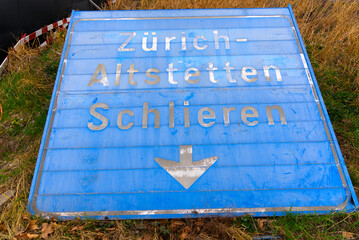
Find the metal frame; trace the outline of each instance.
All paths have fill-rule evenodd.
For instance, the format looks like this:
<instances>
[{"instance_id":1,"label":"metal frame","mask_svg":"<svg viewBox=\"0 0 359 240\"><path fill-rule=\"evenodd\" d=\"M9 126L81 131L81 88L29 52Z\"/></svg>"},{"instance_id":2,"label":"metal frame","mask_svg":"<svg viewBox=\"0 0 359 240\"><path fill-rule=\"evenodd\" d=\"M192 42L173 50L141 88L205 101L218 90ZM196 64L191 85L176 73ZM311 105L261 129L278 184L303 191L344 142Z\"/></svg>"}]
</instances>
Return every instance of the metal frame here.
<instances>
[{"instance_id":1,"label":"metal frame","mask_svg":"<svg viewBox=\"0 0 359 240\"><path fill-rule=\"evenodd\" d=\"M181 215L191 216L196 216L205 215L209 216L214 214L227 216L237 214L252 213L256 215L275 215L278 213L290 211L313 212L323 212L340 211L345 209L351 197L355 206L358 206L358 200L356 199L354 190L350 181L349 175L345 167L345 164L327 112L311 65L292 10L289 4L290 18L284 15L233 16L207 16L173 17L153 17L135 18L131 17L94 19L90 18L76 20L78 21L71 20L68 32L56 81L54 88L41 145L32 185L36 187L31 189L28 206L30 211L36 214L40 214L44 217L52 217L71 218L79 216L88 216L102 218L106 216L113 216L113 217L126 215L135 218L142 218L146 216L150 216L150 218L159 218L168 215L182 217ZM74 29L77 23L84 21L144 20L155 19L192 19L215 18L259 18L284 18L288 20L292 28L309 83L314 95L315 100L329 141L343 186L346 192L346 200L338 206L289 207L238 208L197 209L152 210L122 211L84 212L59 212L53 213L43 212L37 209L36 202L40 183L48 146L51 132L56 110L58 99L67 62L69 51ZM350 186L348 191L348 185Z\"/></svg>"}]
</instances>

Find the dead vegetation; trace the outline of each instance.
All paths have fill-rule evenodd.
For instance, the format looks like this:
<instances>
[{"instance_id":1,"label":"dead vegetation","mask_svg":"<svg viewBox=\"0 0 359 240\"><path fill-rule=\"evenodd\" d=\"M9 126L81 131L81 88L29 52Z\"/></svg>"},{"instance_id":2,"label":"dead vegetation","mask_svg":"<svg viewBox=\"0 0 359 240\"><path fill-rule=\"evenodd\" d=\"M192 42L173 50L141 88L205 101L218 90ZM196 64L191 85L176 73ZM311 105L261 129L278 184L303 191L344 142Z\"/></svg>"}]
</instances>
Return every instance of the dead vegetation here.
<instances>
[{"instance_id":1,"label":"dead vegetation","mask_svg":"<svg viewBox=\"0 0 359 240\"><path fill-rule=\"evenodd\" d=\"M29 216L26 212L27 200L46 116L59 61L65 33L60 31L54 43L42 51L26 46L15 52L10 52L9 64L6 75L0 82L0 108L1 112L0 127L0 194L7 189L15 190L15 195L4 207L0 216L0 239L153 239L250 239L256 236L279 236L283 239L345 239L359 237L359 213L347 214L335 214L327 216L297 216L288 212L288 216L277 218L255 219L250 216L238 218L206 219L142 220L110 221L79 220L59 222L55 219L49 220ZM359 93L358 89L359 79L359 1L294 0L290 1L268 0L239 1L227 0L218 1L210 0L125 0L121 1L109 1L103 9L174 9L197 8L221 8L286 7L289 2L292 6L309 54L338 139L355 187L359 187Z\"/></svg>"}]
</instances>

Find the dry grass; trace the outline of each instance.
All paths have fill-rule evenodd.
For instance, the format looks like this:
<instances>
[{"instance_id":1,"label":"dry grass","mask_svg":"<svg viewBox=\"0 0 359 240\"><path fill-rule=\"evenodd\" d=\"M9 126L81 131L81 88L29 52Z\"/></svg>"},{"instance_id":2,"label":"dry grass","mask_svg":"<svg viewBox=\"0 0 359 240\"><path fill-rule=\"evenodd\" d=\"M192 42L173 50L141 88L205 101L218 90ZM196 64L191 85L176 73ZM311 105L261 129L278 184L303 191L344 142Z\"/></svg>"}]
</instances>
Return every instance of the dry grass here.
<instances>
[{"instance_id":1,"label":"dry grass","mask_svg":"<svg viewBox=\"0 0 359 240\"><path fill-rule=\"evenodd\" d=\"M32 177L56 72L65 35L61 33L53 45L42 52L26 47L10 54L10 63L5 77L0 82L0 103L4 112L0 124L0 193L8 189L16 190L15 197L5 206L0 215L0 239L29 238L41 238L41 230L48 229L50 239L247 239L259 235L278 235L286 239L338 239L359 236L359 214L336 214L328 216L304 216L298 217L291 214L285 217L273 219L254 219L249 216L238 218L209 219L149 220L107 221L79 220L66 222L48 221L41 219L31 222L32 217L25 212ZM158 0L124 0L108 3L103 9L174 9L197 8L235 8L268 7L285 7L288 3L292 5L324 98L340 144L355 186L359 187L359 96L358 92L359 74L359 1L296 0L290 1L268 0L219 1L209 0L178 0L174 1Z\"/></svg>"},{"instance_id":2,"label":"dry grass","mask_svg":"<svg viewBox=\"0 0 359 240\"><path fill-rule=\"evenodd\" d=\"M22 46L16 51L9 51L9 63L6 70L7 72L4 78L0 82L0 103L2 106L3 114L0 124L0 193L4 193L5 189L10 189L15 191L15 196L10 203L3 208L0 215L0 220L6 227L7 232L3 233L0 226L0 239L4 239L5 237L14 236L17 231L22 228L24 223L23 214L26 210L27 200L41 139L41 136L46 118L46 115L60 57L60 55L52 50L48 49L44 52L40 52L38 48L32 48L28 46ZM61 37L55 42L52 47L61 51L65 35L63 32Z\"/></svg>"}]
</instances>

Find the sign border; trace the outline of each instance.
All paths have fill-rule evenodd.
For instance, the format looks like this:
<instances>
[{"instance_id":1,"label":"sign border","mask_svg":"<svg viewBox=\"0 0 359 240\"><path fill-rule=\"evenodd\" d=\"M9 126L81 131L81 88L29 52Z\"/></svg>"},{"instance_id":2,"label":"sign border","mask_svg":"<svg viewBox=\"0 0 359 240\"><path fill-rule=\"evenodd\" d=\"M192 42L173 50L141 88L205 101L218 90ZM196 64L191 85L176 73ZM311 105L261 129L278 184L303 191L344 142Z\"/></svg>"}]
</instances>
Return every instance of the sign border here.
<instances>
[{"instance_id":1,"label":"sign border","mask_svg":"<svg viewBox=\"0 0 359 240\"><path fill-rule=\"evenodd\" d=\"M241 15L213 16L191 16L169 17L147 17L99 18L89 18L79 19L74 22L72 17L67 36L59 69L53 92L48 115L42 140L29 198L28 209L33 213L38 214L44 217L52 217L71 218L80 216L103 217L134 216L134 218L144 218L148 217L153 218L160 217L164 215L174 215L178 217L182 215L203 217L203 215L222 215L229 216L237 214L252 213L263 216L276 215L281 215L277 213L290 211L313 212L321 212L340 211L345 209L351 197L355 206L358 206L358 201L355 196L346 167L342 168L342 163L345 166L342 155L327 113L325 106L322 106L323 100L318 89L317 82L300 34L291 6L288 6L291 18L285 15L259 15L245 16ZM311 88L313 92L314 96L325 130L337 167L343 187L346 193L346 199L342 204L335 206L287 207L240 208L191 209L155 210L106 211L80 212L52 212L54 213L40 211L36 206L38 193L49 141L53 124L59 95L63 79L74 29L77 23L85 21L109 21L133 20L176 19L232 18L284 18L288 20L291 26L306 73Z\"/></svg>"}]
</instances>

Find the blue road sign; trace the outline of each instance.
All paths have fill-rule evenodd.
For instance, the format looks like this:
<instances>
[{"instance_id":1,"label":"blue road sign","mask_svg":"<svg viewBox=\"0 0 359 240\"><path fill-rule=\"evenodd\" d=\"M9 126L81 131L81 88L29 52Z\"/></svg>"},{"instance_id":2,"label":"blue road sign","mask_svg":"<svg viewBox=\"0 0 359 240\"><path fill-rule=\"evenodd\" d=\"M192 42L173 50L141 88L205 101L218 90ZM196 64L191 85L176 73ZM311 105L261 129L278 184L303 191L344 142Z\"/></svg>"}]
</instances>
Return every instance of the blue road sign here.
<instances>
[{"instance_id":1,"label":"blue road sign","mask_svg":"<svg viewBox=\"0 0 359 240\"><path fill-rule=\"evenodd\" d=\"M292 11L288 8L129 11L73 12L54 89L29 199L29 211L47 217L56 216L62 219L84 216L99 218L155 218L219 216L230 216L248 213L258 216L279 215L286 211L327 213L336 210L353 211L358 203L341 153Z\"/></svg>"}]
</instances>

